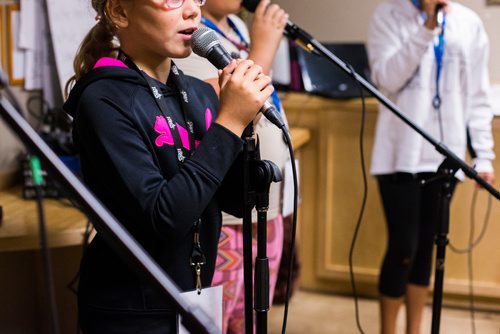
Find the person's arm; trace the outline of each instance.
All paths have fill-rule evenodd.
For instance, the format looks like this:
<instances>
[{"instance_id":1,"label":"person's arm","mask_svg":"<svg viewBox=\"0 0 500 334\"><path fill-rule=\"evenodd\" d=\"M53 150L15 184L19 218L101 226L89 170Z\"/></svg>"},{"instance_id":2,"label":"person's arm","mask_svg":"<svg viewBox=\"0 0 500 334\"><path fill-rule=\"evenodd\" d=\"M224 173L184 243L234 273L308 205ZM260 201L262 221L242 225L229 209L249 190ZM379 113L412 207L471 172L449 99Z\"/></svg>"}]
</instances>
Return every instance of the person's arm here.
<instances>
[{"instance_id":1,"label":"person's arm","mask_svg":"<svg viewBox=\"0 0 500 334\"><path fill-rule=\"evenodd\" d=\"M252 60L263 68L263 73L269 75L271 71L272 63L280 42L283 36L284 28L288 20L289 16L285 11L276 4L270 4L270 0L262 0L256 8L250 28L251 47L248 58Z\"/></svg>"},{"instance_id":2,"label":"person's arm","mask_svg":"<svg viewBox=\"0 0 500 334\"><path fill-rule=\"evenodd\" d=\"M393 11L393 7L387 4L383 4L377 8L371 21L369 29L367 46L371 70L371 79L378 87L390 93L395 93L402 89L414 75L421 62L422 58L432 43L434 33L423 25L419 27L416 32L403 41L400 36L400 21L407 17L400 16L399 20Z\"/></svg>"},{"instance_id":3,"label":"person's arm","mask_svg":"<svg viewBox=\"0 0 500 334\"><path fill-rule=\"evenodd\" d=\"M471 56L467 72L468 79L467 96L467 125L471 140L471 144L475 154L474 162L475 168L483 178L491 184L495 178L492 162L495 157L493 149L494 144L491 125L493 117L492 109L489 97L489 83L488 66L489 44L488 38L481 23L477 25L477 31L473 40L473 45L469 50Z\"/></svg>"},{"instance_id":4,"label":"person's arm","mask_svg":"<svg viewBox=\"0 0 500 334\"><path fill-rule=\"evenodd\" d=\"M192 157L186 159L178 172L167 180L166 175L173 172L161 170L134 119L116 104L102 99L82 104L77 115L76 124L80 142L84 143L83 150L88 149L87 154L95 158L95 164L103 167L92 167L99 171L91 181L98 193L109 194L111 190L105 187L116 186L117 198L124 198L124 203L140 208L143 219L137 224L149 224L163 235L174 233L184 234L189 232L194 221L200 216L217 191L229 169L242 149L242 140L236 135L222 126L214 123L206 133Z\"/></svg>"}]
</instances>

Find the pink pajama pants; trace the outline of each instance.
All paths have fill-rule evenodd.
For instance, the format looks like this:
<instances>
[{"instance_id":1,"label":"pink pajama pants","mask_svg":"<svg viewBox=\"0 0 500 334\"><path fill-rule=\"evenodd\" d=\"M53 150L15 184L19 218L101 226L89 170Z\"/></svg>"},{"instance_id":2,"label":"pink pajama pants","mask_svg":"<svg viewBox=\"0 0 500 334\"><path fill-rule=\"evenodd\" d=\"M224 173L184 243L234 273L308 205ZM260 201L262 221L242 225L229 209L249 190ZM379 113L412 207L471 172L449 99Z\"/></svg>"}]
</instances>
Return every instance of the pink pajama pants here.
<instances>
[{"instance_id":1,"label":"pink pajama pants","mask_svg":"<svg viewBox=\"0 0 500 334\"><path fill-rule=\"evenodd\" d=\"M242 334L245 332L244 319L244 307L243 234L243 229L242 225L224 225L222 229L218 247L218 253L215 272L212 285L218 285L223 284L223 334ZM275 286L278 275L283 245L283 219L281 215L267 222L267 256L269 259L269 286L270 306L272 303ZM254 260L257 252L257 226L253 223L252 244L252 256Z\"/></svg>"}]
</instances>

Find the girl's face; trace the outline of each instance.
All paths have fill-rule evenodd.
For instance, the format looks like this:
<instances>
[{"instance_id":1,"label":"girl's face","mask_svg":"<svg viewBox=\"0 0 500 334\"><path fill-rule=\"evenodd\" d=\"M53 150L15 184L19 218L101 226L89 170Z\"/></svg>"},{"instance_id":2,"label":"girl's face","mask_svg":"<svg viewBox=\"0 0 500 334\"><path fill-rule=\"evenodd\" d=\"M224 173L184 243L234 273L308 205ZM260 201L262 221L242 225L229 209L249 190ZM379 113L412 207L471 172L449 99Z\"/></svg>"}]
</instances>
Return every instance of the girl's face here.
<instances>
[{"instance_id":1,"label":"girl's face","mask_svg":"<svg viewBox=\"0 0 500 334\"><path fill-rule=\"evenodd\" d=\"M242 6L241 7L242 1L240 0L207 0L205 5L203 6L202 11L204 15L219 18L226 16L230 14L236 14L241 10Z\"/></svg>"},{"instance_id":2,"label":"girl's face","mask_svg":"<svg viewBox=\"0 0 500 334\"><path fill-rule=\"evenodd\" d=\"M188 56L191 52L191 35L199 24L200 18L200 7L199 5L202 0L185 0L179 8L169 8L166 0L120 0L123 14L122 21L118 21L120 43L125 52L136 58L140 57L149 60L160 62L166 58L183 58Z\"/></svg>"}]
</instances>

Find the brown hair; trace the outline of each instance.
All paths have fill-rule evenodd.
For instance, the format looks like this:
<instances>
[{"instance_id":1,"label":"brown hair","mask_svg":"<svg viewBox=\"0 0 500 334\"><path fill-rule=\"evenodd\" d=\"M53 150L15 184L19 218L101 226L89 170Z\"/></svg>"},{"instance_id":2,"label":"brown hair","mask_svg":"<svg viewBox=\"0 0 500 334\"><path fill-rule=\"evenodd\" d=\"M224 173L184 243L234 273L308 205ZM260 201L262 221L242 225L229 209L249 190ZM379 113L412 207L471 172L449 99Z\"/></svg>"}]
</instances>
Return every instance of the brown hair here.
<instances>
[{"instance_id":1,"label":"brown hair","mask_svg":"<svg viewBox=\"0 0 500 334\"><path fill-rule=\"evenodd\" d=\"M113 55L118 49L118 44L115 38L117 29L113 22L110 20L106 10L108 0L91 0L92 7L94 8L97 13L96 18L97 22L86 35L81 44L73 62L73 66L75 74L69 79L65 86L65 94L67 97L73 84L84 75L90 71L99 58Z\"/></svg>"}]
</instances>

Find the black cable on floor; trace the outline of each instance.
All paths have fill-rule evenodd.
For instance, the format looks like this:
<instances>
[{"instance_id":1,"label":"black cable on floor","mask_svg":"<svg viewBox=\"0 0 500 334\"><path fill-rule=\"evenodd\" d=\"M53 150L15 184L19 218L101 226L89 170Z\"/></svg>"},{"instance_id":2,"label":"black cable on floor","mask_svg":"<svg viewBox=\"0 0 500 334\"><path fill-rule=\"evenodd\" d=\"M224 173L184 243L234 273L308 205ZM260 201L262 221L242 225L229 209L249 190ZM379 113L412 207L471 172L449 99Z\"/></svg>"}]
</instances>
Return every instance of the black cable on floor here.
<instances>
[{"instance_id":1,"label":"black cable on floor","mask_svg":"<svg viewBox=\"0 0 500 334\"><path fill-rule=\"evenodd\" d=\"M34 188L36 196L37 209L38 213L38 221L40 244L43 263L43 267L45 282L47 297L49 301L49 313L50 317L51 333L58 334L60 333L58 312L55 294L55 287L52 268L52 265L48 243L42 192L41 186L43 182L41 171L40 162L37 157L32 156L30 160L31 169L33 174Z\"/></svg>"},{"instance_id":2,"label":"black cable on floor","mask_svg":"<svg viewBox=\"0 0 500 334\"><path fill-rule=\"evenodd\" d=\"M492 200L491 196L488 196L488 204L482 229L477 239L474 241L475 231L475 214L477 201L478 189L479 188L475 187L471 201L470 220L470 225L468 245L467 248L459 249L450 243L450 249L457 254L467 254L469 290L469 309L471 321L471 329L473 334L476 334L475 317L474 291L473 282L473 250L482 240L486 234L492 207Z\"/></svg>"},{"instance_id":3,"label":"black cable on floor","mask_svg":"<svg viewBox=\"0 0 500 334\"><path fill-rule=\"evenodd\" d=\"M364 154L364 145L363 141L364 137L365 122L366 116L366 107L364 90L355 75L355 70L350 64L346 63L346 66L349 68L351 76L353 77L359 88L362 101L362 115L360 129L360 136L359 140L361 167L363 179L363 197L351 244L349 252L349 268L351 283L355 305L355 315L357 327L360 333L364 333L360 320L358 295L355 280L353 261L355 246L361 224L366 206L368 191L367 175Z\"/></svg>"}]
</instances>

